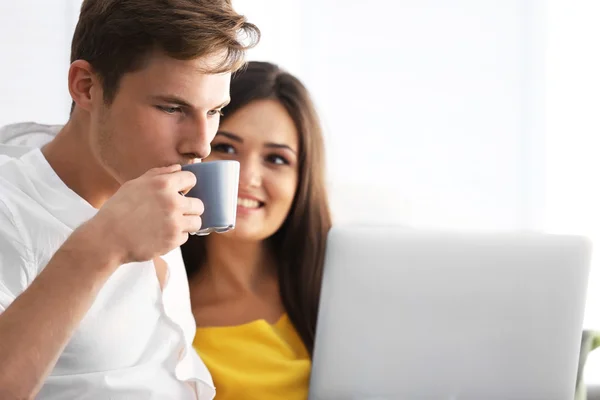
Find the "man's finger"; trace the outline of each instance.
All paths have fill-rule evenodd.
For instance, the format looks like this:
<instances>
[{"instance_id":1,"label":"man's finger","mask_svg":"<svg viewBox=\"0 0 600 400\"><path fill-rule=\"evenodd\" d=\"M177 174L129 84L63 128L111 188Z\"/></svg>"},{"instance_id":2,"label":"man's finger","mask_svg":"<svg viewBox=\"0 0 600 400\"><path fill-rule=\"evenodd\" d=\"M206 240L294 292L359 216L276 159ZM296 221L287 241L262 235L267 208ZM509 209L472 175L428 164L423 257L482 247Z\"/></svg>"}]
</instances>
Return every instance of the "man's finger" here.
<instances>
[{"instance_id":1,"label":"man's finger","mask_svg":"<svg viewBox=\"0 0 600 400\"><path fill-rule=\"evenodd\" d=\"M174 173L178 171L181 171L181 165L177 164L173 164L173 165L162 167L153 168L147 171L145 175L152 176Z\"/></svg>"},{"instance_id":2,"label":"man's finger","mask_svg":"<svg viewBox=\"0 0 600 400\"><path fill-rule=\"evenodd\" d=\"M197 216L185 215L187 216L184 216L183 224L182 224L184 232L190 233L194 233L201 229L202 224L202 220L201 217Z\"/></svg>"},{"instance_id":3,"label":"man's finger","mask_svg":"<svg viewBox=\"0 0 600 400\"><path fill-rule=\"evenodd\" d=\"M205 209L203 202L199 199L191 197L182 197L180 200L181 204L181 208L184 215L199 216L203 214Z\"/></svg>"},{"instance_id":4,"label":"man's finger","mask_svg":"<svg viewBox=\"0 0 600 400\"><path fill-rule=\"evenodd\" d=\"M190 190L196 185L197 180L194 174L188 171L181 171L181 170L173 173L168 176L169 182L169 186L178 192L182 194L186 194Z\"/></svg>"}]
</instances>

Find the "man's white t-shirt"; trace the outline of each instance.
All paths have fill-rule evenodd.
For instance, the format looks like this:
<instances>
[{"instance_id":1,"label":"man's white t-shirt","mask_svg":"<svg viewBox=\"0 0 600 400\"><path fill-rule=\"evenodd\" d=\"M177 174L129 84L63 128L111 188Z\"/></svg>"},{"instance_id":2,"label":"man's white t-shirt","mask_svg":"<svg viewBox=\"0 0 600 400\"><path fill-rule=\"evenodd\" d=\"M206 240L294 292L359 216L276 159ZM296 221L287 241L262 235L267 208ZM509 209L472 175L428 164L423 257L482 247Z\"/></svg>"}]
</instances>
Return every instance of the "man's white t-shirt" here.
<instances>
[{"instance_id":1,"label":"man's white t-shirt","mask_svg":"<svg viewBox=\"0 0 600 400\"><path fill-rule=\"evenodd\" d=\"M103 287L64 350L50 375L36 398L41 400L88 399L136 400L161 399L213 399L215 391L210 374L192 346L196 328L190 304L187 278L179 248L162 257L168 266L167 280L162 292L152 262L132 263L120 266ZM32 282L71 233L80 225L95 215L97 210L65 185L50 166L40 150L35 148L19 158L4 158L0 165L0 314L4 311ZM140 231L140 235L152 234Z\"/></svg>"}]
</instances>

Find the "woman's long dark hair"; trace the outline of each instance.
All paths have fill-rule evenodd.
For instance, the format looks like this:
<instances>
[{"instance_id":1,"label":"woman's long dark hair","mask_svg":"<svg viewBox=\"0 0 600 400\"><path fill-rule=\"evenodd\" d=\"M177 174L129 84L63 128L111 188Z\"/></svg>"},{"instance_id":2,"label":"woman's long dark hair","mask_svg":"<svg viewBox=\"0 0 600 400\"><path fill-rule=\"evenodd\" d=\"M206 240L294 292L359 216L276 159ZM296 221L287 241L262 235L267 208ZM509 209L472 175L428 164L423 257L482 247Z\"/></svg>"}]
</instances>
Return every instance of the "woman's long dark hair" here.
<instances>
[{"instance_id":1,"label":"woman's long dark hair","mask_svg":"<svg viewBox=\"0 0 600 400\"><path fill-rule=\"evenodd\" d=\"M278 101L283 105L295 123L299 136L298 186L290 211L283 224L273 236L268 239L277 263L280 294L286 311L309 353L313 352L327 234L331 226L331 219L326 190L324 141L318 116L313 103L304 85L296 78L273 64L264 62L250 62L233 76L231 84L231 102L224 110L223 121L253 101L271 99ZM189 278L197 274L206 262L206 247L203 237L192 236L182 247L183 258Z\"/></svg>"}]
</instances>

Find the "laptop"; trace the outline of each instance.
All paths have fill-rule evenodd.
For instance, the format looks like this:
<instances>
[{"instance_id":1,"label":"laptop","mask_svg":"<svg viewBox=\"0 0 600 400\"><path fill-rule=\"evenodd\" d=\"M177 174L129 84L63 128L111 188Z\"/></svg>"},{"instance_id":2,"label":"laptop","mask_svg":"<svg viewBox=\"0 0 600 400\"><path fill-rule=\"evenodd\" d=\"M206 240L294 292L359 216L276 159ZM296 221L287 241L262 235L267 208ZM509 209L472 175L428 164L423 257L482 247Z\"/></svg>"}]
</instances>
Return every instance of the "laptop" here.
<instances>
[{"instance_id":1,"label":"laptop","mask_svg":"<svg viewBox=\"0 0 600 400\"><path fill-rule=\"evenodd\" d=\"M424 232L391 227L343 226L331 229L328 239L309 394L311 400L361 399L368 400L570 400L574 397L591 250L590 244L585 238L527 233L470 233Z\"/></svg>"}]
</instances>

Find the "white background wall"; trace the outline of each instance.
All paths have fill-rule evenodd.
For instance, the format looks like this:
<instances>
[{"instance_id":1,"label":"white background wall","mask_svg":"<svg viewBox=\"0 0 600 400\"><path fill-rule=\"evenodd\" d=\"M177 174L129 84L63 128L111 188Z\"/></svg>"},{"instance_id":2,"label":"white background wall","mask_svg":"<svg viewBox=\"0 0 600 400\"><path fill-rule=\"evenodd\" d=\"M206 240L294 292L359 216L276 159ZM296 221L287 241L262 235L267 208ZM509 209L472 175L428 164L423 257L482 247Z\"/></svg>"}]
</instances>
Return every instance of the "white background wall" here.
<instances>
[{"instance_id":1,"label":"white background wall","mask_svg":"<svg viewBox=\"0 0 600 400\"><path fill-rule=\"evenodd\" d=\"M587 234L600 244L600 192L598 188L600 140L600 58L596 55L600 40L600 2L594 0L392 0L369 2L359 0L234 0L235 7L260 26L264 36L260 45L250 53L250 58L276 62L299 76L309 87L320 109L325 127L334 212L338 221L389 221L421 227L497 230L528 229ZM70 103L66 83L70 41L80 0L22 0L0 2L0 124L28 120L59 124L66 120ZM586 326L600 329L600 269L595 259L590 286Z\"/></svg>"},{"instance_id":2,"label":"white background wall","mask_svg":"<svg viewBox=\"0 0 600 400\"><path fill-rule=\"evenodd\" d=\"M538 213L529 199L540 201L539 157L544 148L530 146L534 137L540 135L541 114L539 85L543 72L543 8L533 1L509 0L417 0L382 1L378 7L367 7L361 0L346 0L342 8L336 1L305 0L301 1L238 0L235 4L264 30L264 42L251 54L251 58L275 60L304 79L319 103L327 130L330 175L334 185L367 184L385 188L394 193L393 219L422 226L506 229L529 227L536 223ZM388 219L385 213L374 218ZM291 52L287 42L296 45ZM343 219L354 217L344 214Z\"/></svg>"},{"instance_id":3,"label":"white background wall","mask_svg":"<svg viewBox=\"0 0 600 400\"><path fill-rule=\"evenodd\" d=\"M18 1L0 1L0 105L0 125L25 120L38 120L50 123L63 123L68 117L70 99L66 87L67 71L69 64L70 42L76 19L72 18L70 0L20 0Z\"/></svg>"}]
</instances>

